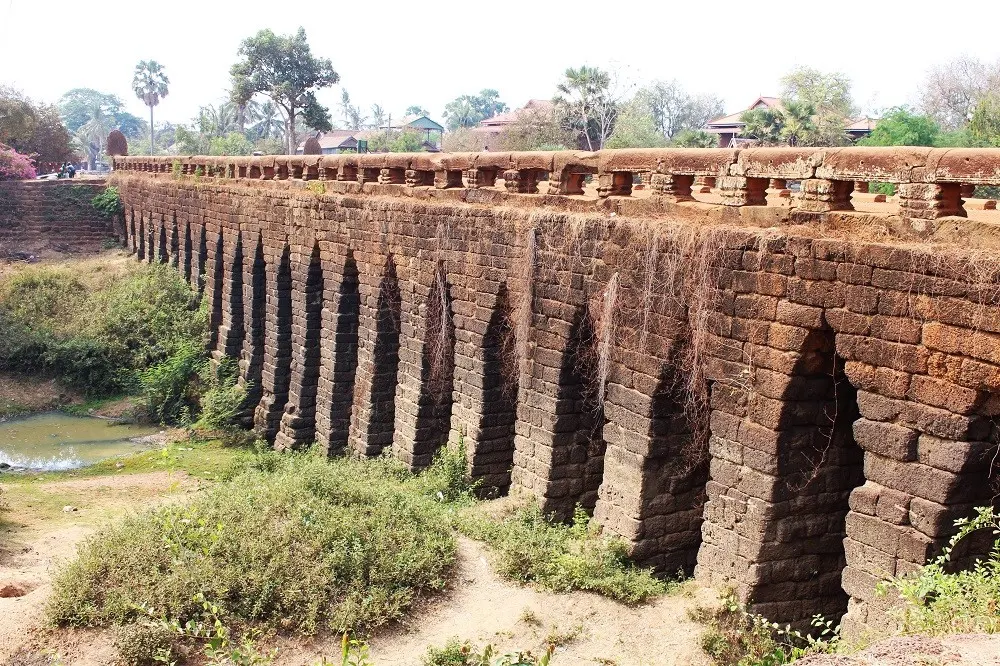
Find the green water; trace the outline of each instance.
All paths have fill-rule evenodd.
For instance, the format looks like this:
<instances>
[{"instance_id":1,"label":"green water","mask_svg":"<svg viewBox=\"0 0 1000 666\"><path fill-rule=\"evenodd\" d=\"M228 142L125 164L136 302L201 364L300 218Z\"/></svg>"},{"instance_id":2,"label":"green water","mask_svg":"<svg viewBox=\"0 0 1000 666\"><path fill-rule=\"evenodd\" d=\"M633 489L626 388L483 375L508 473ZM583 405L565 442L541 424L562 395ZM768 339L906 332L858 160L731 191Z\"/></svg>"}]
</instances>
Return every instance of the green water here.
<instances>
[{"instance_id":1,"label":"green water","mask_svg":"<svg viewBox=\"0 0 1000 666\"><path fill-rule=\"evenodd\" d=\"M49 471L75 469L106 459L148 449L151 445L135 440L160 431L154 427L120 424L98 418L73 416L60 412L47 412L0 423L0 465L9 465L13 470L36 471Z\"/></svg>"}]
</instances>

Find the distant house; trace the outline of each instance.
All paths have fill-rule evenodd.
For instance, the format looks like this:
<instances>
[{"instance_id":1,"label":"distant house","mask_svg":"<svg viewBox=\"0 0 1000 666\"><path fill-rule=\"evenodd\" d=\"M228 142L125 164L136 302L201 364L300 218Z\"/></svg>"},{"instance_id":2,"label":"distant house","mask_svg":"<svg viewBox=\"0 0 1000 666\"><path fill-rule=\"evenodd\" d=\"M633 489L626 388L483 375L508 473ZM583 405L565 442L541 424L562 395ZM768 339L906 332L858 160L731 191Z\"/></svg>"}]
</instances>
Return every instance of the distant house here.
<instances>
[{"instance_id":1,"label":"distant house","mask_svg":"<svg viewBox=\"0 0 1000 666\"><path fill-rule=\"evenodd\" d=\"M357 131L353 130L331 130L320 135L318 139L323 154L337 154L347 152L357 152L358 144ZM297 146L296 154L304 154L304 141Z\"/></svg>"},{"instance_id":2,"label":"distant house","mask_svg":"<svg viewBox=\"0 0 1000 666\"><path fill-rule=\"evenodd\" d=\"M554 109L554 104L551 100L530 99L523 107L482 120L476 127L472 128L472 132L487 140L495 138L502 134L506 129L527 114L550 114Z\"/></svg>"},{"instance_id":3,"label":"distant house","mask_svg":"<svg viewBox=\"0 0 1000 666\"><path fill-rule=\"evenodd\" d=\"M741 119L742 115L748 111L760 109L783 110L784 108L779 98L773 97L761 96L744 110L712 120L703 128L706 132L718 135L719 139L718 147L737 147L755 142L751 139L739 137L745 126ZM845 126L845 133L854 141L870 134L877 123L877 120L865 117L849 121Z\"/></svg>"}]
</instances>

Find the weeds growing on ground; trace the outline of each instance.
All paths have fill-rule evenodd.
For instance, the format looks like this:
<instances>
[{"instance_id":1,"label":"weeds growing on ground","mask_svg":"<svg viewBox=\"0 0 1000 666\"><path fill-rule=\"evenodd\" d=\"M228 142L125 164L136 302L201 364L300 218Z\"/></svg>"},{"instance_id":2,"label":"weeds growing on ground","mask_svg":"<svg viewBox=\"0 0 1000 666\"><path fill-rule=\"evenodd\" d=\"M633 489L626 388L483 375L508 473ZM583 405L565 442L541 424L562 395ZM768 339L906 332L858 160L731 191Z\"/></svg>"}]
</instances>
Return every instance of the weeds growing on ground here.
<instances>
[{"instance_id":1,"label":"weeds growing on ground","mask_svg":"<svg viewBox=\"0 0 1000 666\"><path fill-rule=\"evenodd\" d=\"M954 572L953 555L956 547L975 533L990 530L994 538L1000 534L1000 518L992 506L976 507L976 516L955 521L959 530L941 555L920 569L915 575L898 577L880 587L880 592L897 591L904 603L892 611L899 621L903 632L935 635L949 633L1000 633L1000 539L994 541L992 548L985 558L976 560L970 567Z\"/></svg>"},{"instance_id":2,"label":"weeds growing on ground","mask_svg":"<svg viewBox=\"0 0 1000 666\"><path fill-rule=\"evenodd\" d=\"M649 570L638 568L627 560L627 544L619 539L601 535L582 509L577 509L572 524L567 525L550 521L535 504L517 509L498 520L475 512L465 512L458 517L457 526L462 532L491 546L496 554L495 569L501 576L524 583L530 582L555 591L588 590L628 603L639 603L668 591L670 584L655 578Z\"/></svg>"},{"instance_id":3,"label":"weeds growing on ground","mask_svg":"<svg viewBox=\"0 0 1000 666\"><path fill-rule=\"evenodd\" d=\"M769 621L761 615L749 612L733 595L728 594L723 597L721 605L715 608L698 608L692 614L694 619L705 624L707 628L701 638L701 647L717 666L776 666L791 663L804 656L835 651L839 641L839 627L819 616L815 617L812 622L815 632L805 634Z\"/></svg>"},{"instance_id":4,"label":"weeds growing on ground","mask_svg":"<svg viewBox=\"0 0 1000 666\"><path fill-rule=\"evenodd\" d=\"M493 646L488 644L481 649L469 641L463 641L455 636L447 641L443 647L429 647L422 660L423 666L546 666L551 662L554 646L550 645L545 651L538 655L528 651L510 653L499 656Z\"/></svg>"},{"instance_id":5,"label":"weeds growing on ground","mask_svg":"<svg viewBox=\"0 0 1000 666\"><path fill-rule=\"evenodd\" d=\"M101 626L136 621L142 608L152 609L164 619L183 623L205 619L202 605L192 600L199 591L217 610L216 617L227 626L253 626L310 634L320 629L371 629L400 616L421 592L441 588L455 555L456 542L434 499L404 489L384 464L344 459L328 462L312 456L267 454L243 463L222 482L185 505L166 507L128 519L88 540L77 557L56 579L49 613L57 624Z\"/></svg>"}]
</instances>

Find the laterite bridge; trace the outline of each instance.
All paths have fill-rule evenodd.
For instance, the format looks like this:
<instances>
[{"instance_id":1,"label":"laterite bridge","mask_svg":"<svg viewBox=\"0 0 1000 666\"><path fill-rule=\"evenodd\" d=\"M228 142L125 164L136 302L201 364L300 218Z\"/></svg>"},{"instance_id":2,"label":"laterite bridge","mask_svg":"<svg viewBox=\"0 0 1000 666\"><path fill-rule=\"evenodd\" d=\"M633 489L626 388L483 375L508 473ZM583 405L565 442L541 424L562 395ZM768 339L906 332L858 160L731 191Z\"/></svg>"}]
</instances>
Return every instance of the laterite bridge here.
<instances>
[{"instance_id":1,"label":"laterite bridge","mask_svg":"<svg viewBox=\"0 0 1000 666\"><path fill-rule=\"evenodd\" d=\"M112 180L123 195L127 244L143 260L171 263L203 291L210 307L214 353L238 358L255 407L253 422L279 448L318 447L369 456L388 450L413 468L423 468L447 442L464 442L470 471L492 492L528 491L561 517L581 503L608 530L629 540L635 560L667 573L693 570L706 583L730 586L772 620L801 624L815 613L845 617L847 631L883 627L891 599L874 594L879 579L913 571L944 544L956 519L993 500L1000 387L1000 249L990 201L973 198L975 186L1000 185L1000 150L844 149L659 150L535 153L345 155L253 158L116 158ZM867 192L870 182L894 184L894 196Z\"/></svg>"}]
</instances>

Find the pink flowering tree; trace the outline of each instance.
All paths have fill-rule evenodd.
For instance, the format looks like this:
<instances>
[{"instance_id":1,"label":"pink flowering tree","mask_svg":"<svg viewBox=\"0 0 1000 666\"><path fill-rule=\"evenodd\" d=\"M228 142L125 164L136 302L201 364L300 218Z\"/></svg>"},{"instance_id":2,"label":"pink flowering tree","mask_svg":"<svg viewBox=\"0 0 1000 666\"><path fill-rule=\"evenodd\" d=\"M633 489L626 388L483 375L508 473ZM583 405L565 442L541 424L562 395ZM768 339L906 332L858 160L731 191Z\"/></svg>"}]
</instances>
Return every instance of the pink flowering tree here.
<instances>
[{"instance_id":1,"label":"pink flowering tree","mask_svg":"<svg viewBox=\"0 0 1000 666\"><path fill-rule=\"evenodd\" d=\"M0 144L0 181L34 179L37 174L29 156L23 154L3 144Z\"/></svg>"}]
</instances>

